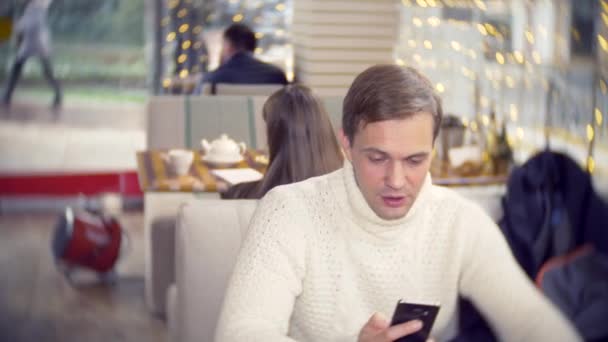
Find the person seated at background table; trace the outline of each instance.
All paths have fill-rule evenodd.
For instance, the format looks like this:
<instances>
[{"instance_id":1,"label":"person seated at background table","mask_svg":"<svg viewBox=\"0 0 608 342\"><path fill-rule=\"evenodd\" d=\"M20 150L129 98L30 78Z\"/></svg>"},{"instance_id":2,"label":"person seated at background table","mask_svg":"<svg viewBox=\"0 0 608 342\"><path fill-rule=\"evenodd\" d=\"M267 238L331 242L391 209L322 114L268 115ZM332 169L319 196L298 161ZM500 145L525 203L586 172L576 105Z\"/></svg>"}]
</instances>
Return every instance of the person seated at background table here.
<instances>
[{"instance_id":1,"label":"person seated at background table","mask_svg":"<svg viewBox=\"0 0 608 342\"><path fill-rule=\"evenodd\" d=\"M254 57L253 52L257 45L257 40L253 31L248 26L241 24L233 24L224 31L221 53L221 65L215 70L206 74L203 78L197 91L199 94L202 88L202 84L206 83L215 84L220 83L243 84L280 84L284 85L288 83L284 72L279 68L273 65L260 61Z\"/></svg>"},{"instance_id":2,"label":"person seated at background table","mask_svg":"<svg viewBox=\"0 0 608 342\"><path fill-rule=\"evenodd\" d=\"M289 85L270 95L263 108L263 117L266 123L267 141L269 152L269 165L263 179L256 182L243 183L235 185L222 194L222 198L230 199L243 198L255 199L263 197L267 192L276 186L300 181L335 171L343 166L343 157L332 126L328 116L322 104L313 94L309 88L301 85Z\"/></svg>"},{"instance_id":3,"label":"person seated at background table","mask_svg":"<svg viewBox=\"0 0 608 342\"><path fill-rule=\"evenodd\" d=\"M343 102L341 143L345 154L344 166L329 174L274 188L261 199L252 218L229 282L216 331L216 342L251 341L333 341L388 342L416 333L424 327L422 321L415 320L391 326L389 318L400 298L415 303L440 303L441 307L430 335L438 341L448 341L459 335L459 295L469 300L479 309L500 341L554 341L574 342L582 340L570 321L535 287L517 263L500 229L479 206L449 189L433 185L429 173L432 153L443 115L441 101L430 81L413 68L394 65L379 65L368 68L355 78Z\"/></svg>"}]
</instances>

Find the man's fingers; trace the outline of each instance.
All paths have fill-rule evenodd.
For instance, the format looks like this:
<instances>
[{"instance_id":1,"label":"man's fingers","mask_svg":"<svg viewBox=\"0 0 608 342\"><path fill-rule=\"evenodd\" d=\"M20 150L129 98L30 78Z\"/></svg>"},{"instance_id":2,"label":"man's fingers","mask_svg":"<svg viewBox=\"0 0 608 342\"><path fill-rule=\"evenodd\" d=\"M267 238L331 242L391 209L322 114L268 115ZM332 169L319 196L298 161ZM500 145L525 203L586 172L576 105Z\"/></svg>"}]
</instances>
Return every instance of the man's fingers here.
<instances>
[{"instance_id":1,"label":"man's fingers","mask_svg":"<svg viewBox=\"0 0 608 342\"><path fill-rule=\"evenodd\" d=\"M423 325L422 321L418 320L411 321L400 324L393 326L386 330L386 335L387 339L392 341L400 338L406 336L410 335L417 332L422 329Z\"/></svg>"},{"instance_id":2,"label":"man's fingers","mask_svg":"<svg viewBox=\"0 0 608 342\"><path fill-rule=\"evenodd\" d=\"M369 329L373 331L383 330L389 327L389 323L387 319L383 314L376 312L370 318L366 324L364 328L365 329Z\"/></svg>"},{"instance_id":3,"label":"man's fingers","mask_svg":"<svg viewBox=\"0 0 608 342\"><path fill-rule=\"evenodd\" d=\"M366 341L371 339L379 334L388 328L390 324L385 316L379 313L374 313L365 324L362 328L359 334L359 341Z\"/></svg>"}]
</instances>

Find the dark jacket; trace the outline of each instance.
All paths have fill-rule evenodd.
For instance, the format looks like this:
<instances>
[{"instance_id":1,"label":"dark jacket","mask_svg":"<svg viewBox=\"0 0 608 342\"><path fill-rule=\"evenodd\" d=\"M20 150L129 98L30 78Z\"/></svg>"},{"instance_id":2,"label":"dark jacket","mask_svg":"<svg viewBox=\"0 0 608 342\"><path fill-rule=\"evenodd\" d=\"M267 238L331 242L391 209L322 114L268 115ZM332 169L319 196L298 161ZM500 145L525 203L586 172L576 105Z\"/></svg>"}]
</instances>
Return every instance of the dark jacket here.
<instances>
[{"instance_id":1,"label":"dark jacket","mask_svg":"<svg viewBox=\"0 0 608 342\"><path fill-rule=\"evenodd\" d=\"M220 83L243 84L282 84L284 85L288 83L284 73L281 69L273 65L261 61L257 59L250 52L239 52L234 55L226 62L220 66L214 71L206 74L201 83L208 83L215 84Z\"/></svg>"},{"instance_id":2,"label":"dark jacket","mask_svg":"<svg viewBox=\"0 0 608 342\"><path fill-rule=\"evenodd\" d=\"M499 225L507 238L517 260L531 278L535 277L540 267L550 258L568 253L577 247L590 242L601 252L608 253L608 206L593 190L591 177L573 160L561 153L546 151L535 155L523 165L512 172L507 185L507 194L503 200L504 216Z\"/></svg>"},{"instance_id":3,"label":"dark jacket","mask_svg":"<svg viewBox=\"0 0 608 342\"><path fill-rule=\"evenodd\" d=\"M606 304L606 289L598 293L597 288L606 285L606 267L600 256L608 251L608 207L593 190L591 178L577 163L564 154L548 151L544 151L530 158L526 163L512 171L507 184L507 193L503 200L504 215L499 224L509 243L515 257L530 278L534 279L543 265L552 258L561 256L572 251L583 244L591 244L598 250L593 259L585 258L566 267L560 267L547 274L542 288L547 296L570 318L582 334L587 338L603 338L603 326L598 324L599 320L604 319L604 310L584 299L593 291L595 303ZM495 341L492 331L474 306L464 300L460 302L460 335L452 341ZM557 298L573 299L566 303L560 303Z\"/></svg>"},{"instance_id":4,"label":"dark jacket","mask_svg":"<svg viewBox=\"0 0 608 342\"><path fill-rule=\"evenodd\" d=\"M542 270L537 279L537 284L551 301L572 321L586 341L608 341L608 326L606 322L608 315L608 255L595 251L591 248L582 248L568 255L551 259Z\"/></svg>"}]
</instances>

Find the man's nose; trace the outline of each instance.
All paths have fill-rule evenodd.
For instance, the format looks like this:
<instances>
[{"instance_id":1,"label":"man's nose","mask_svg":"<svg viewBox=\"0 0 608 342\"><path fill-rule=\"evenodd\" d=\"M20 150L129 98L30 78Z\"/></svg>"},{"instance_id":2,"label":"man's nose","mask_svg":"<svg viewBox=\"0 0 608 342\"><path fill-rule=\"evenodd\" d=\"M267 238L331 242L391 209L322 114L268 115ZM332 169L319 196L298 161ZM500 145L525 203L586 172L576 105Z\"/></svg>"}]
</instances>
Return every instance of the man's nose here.
<instances>
[{"instance_id":1,"label":"man's nose","mask_svg":"<svg viewBox=\"0 0 608 342\"><path fill-rule=\"evenodd\" d=\"M406 171L402 163L398 162L392 162L388 167L387 174L386 172L385 182L387 186L393 189L399 189L403 188L406 182Z\"/></svg>"}]
</instances>

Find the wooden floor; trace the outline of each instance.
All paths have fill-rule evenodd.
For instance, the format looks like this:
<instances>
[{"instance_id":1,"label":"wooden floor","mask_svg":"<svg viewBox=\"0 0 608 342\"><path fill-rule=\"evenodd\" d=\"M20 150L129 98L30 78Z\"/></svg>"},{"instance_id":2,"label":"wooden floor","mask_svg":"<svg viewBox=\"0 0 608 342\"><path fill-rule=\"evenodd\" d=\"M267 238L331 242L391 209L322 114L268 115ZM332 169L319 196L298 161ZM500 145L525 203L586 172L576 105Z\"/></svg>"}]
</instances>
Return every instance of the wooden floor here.
<instances>
[{"instance_id":1,"label":"wooden floor","mask_svg":"<svg viewBox=\"0 0 608 342\"><path fill-rule=\"evenodd\" d=\"M79 275L80 285L72 287L55 268L50 248L50 241L57 214L38 214L34 216L14 215L0 216L0 341L166 341L165 323L147 314L144 304L143 216L141 212L124 214L119 218L132 240L130 252L121 260L117 268L119 280L113 285L101 285L85 274Z\"/></svg>"}]
</instances>

